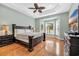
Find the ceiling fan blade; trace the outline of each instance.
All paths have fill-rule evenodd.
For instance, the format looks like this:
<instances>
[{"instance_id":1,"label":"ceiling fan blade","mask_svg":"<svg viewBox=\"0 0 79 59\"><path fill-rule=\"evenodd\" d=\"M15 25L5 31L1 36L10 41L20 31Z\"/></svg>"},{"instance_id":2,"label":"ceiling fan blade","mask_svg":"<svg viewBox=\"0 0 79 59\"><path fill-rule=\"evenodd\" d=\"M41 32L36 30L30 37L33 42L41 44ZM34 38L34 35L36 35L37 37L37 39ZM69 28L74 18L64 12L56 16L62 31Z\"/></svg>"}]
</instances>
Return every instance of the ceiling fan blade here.
<instances>
[{"instance_id":1,"label":"ceiling fan blade","mask_svg":"<svg viewBox=\"0 0 79 59\"><path fill-rule=\"evenodd\" d=\"M34 13L38 10L34 10L33 13Z\"/></svg>"},{"instance_id":2,"label":"ceiling fan blade","mask_svg":"<svg viewBox=\"0 0 79 59\"><path fill-rule=\"evenodd\" d=\"M29 9L36 9L31 7L30 7Z\"/></svg>"},{"instance_id":3,"label":"ceiling fan blade","mask_svg":"<svg viewBox=\"0 0 79 59\"><path fill-rule=\"evenodd\" d=\"M39 9L38 12L42 13L41 9L40 11Z\"/></svg>"},{"instance_id":4,"label":"ceiling fan blade","mask_svg":"<svg viewBox=\"0 0 79 59\"><path fill-rule=\"evenodd\" d=\"M45 7L39 7L39 9L45 9Z\"/></svg>"},{"instance_id":5,"label":"ceiling fan blade","mask_svg":"<svg viewBox=\"0 0 79 59\"><path fill-rule=\"evenodd\" d=\"M37 9L38 8L38 4L36 3L34 3L35 8Z\"/></svg>"}]
</instances>

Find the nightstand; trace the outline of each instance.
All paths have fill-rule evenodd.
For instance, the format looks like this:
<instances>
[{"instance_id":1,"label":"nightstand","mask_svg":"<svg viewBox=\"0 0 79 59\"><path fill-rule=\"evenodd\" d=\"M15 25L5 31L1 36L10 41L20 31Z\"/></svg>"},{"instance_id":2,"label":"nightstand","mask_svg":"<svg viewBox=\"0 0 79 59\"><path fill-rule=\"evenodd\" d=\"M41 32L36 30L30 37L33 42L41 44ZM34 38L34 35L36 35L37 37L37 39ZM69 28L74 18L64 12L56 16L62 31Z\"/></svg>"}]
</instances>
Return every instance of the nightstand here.
<instances>
[{"instance_id":1,"label":"nightstand","mask_svg":"<svg viewBox=\"0 0 79 59\"><path fill-rule=\"evenodd\" d=\"M4 36L0 36L0 47L10 44L14 42L13 37L13 35L6 35Z\"/></svg>"}]
</instances>

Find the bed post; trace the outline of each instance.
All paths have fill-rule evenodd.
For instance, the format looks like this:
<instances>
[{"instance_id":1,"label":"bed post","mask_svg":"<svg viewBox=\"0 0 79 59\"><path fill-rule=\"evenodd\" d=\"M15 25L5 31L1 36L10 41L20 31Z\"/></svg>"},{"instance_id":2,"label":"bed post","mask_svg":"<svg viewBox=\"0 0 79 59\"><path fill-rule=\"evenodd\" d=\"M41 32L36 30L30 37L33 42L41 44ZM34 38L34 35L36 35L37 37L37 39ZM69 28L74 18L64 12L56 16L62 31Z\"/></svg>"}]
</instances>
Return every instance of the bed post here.
<instances>
[{"instance_id":1,"label":"bed post","mask_svg":"<svg viewBox=\"0 0 79 59\"><path fill-rule=\"evenodd\" d=\"M12 24L12 32L14 43L15 41L15 36L14 38L15 31L14 31L16 24Z\"/></svg>"},{"instance_id":2,"label":"bed post","mask_svg":"<svg viewBox=\"0 0 79 59\"><path fill-rule=\"evenodd\" d=\"M33 40L33 36L29 36L29 46L28 51L31 52L33 51L32 40Z\"/></svg>"},{"instance_id":3,"label":"bed post","mask_svg":"<svg viewBox=\"0 0 79 59\"><path fill-rule=\"evenodd\" d=\"M46 36L44 32L43 35L43 41L45 41Z\"/></svg>"}]
</instances>

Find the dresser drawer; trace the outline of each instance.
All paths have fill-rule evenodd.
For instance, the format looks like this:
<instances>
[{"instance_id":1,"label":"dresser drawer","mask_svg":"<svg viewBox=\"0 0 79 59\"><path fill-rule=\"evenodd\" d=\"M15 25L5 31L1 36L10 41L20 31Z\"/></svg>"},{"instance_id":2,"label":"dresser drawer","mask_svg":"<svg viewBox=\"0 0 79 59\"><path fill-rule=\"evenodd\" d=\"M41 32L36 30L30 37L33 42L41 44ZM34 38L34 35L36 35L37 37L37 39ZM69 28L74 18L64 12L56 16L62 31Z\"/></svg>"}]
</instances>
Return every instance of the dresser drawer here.
<instances>
[{"instance_id":1,"label":"dresser drawer","mask_svg":"<svg viewBox=\"0 0 79 59\"><path fill-rule=\"evenodd\" d=\"M77 46L71 46L70 49L70 55L73 56L78 56L79 54L79 47Z\"/></svg>"}]
</instances>

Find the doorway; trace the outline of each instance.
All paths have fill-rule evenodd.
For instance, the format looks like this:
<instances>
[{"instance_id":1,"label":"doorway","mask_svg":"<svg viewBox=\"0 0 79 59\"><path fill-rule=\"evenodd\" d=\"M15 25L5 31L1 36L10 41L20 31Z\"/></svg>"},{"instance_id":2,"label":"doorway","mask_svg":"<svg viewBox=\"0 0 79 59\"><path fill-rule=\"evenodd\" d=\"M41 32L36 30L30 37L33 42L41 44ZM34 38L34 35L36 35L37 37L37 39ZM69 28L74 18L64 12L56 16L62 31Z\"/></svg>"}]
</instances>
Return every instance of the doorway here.
<instances>
[{"instance_id":1,"label":"doorway","mask_svg":"<svg viewBox=\"0 0 79 59\"><path fill-rule=\"evenodd\" d=\"M45 29L46 34L53 35L55 35L55 22L53 21L47 21L49 22L45 22L45 26L46 30Z\"/></svg>"},{"instance_id":2,"label":"doorway","mask_svg":"<svg viewBox=\"0 0 79 59\"><path fill-rule=\"evenodd\" d=\"M49 35L54 35L60 37L60 19L56 19L54 20L50 20L42 21L40 24L40 31L43 32L44 32Z\"/></svg>"}]
</instances>

